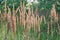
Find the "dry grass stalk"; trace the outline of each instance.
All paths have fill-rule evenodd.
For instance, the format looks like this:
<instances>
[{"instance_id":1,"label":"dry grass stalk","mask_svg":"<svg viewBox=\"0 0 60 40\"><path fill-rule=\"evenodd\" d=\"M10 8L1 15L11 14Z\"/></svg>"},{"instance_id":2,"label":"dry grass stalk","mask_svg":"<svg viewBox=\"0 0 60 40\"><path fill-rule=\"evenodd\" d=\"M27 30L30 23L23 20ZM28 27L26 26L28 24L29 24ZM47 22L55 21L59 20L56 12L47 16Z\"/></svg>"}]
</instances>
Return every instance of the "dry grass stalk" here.
<instances>
[{"instance_id":1,"label":"dry grass stalk","mask_svg":"<svg viewBox=\"0 0 60 40\"><path fill-rule=\"evenodd\" d=\"M12 24L12 20L10 8L8 8L7 20L7 31L8 31L13 27Z\"/></svg>"},{"instance_id":2,"label":"dry grass stalk","mask_svg":"<svg viewBox=\"0 0 60 40\"><path fill-rule=\"evenodd\" d=\"M7 13L6 2L8 0L4 0L5 3L4 8L5 8L4 11L4 17L5 19L7 14L5 13Z\"/></svg>"},{"instance_id":3,"label":"dry grass stalk","mask_svg":"<svg viewBox=\"0 0 60 40\"><path fill-rule=\"evenodd\" d=\"M0 10L0 26L1 28L2 19L2 15Z\"/></svg>"},{"instance_id":4,"label":"dry grass stalk","mask_svg":"<svg viewBox=\"0 0 60 40\"><path fill-rule=\"evenodd\" d=\"M35 14L35 26L34 30L39 29L37 30L38 32L38 40L40 40L40 19L38 13L38 9L36 7Z\"/></svg>"},{"instance_id":5,"label":"dry grass stalk","mask_svg":"<svg viewBox=\"0 0 60 40\"><path fill-rule=\"evenodd\" d=\"M54 6L53 4L51 11L51 17L55 16L54 15Z\"/></svg>"},{"instance_id":6,"label":"dry grass stalk","mask_svg":"<svg viewBox=\"0 0 60 40\"><path fill-rule=\"evenodd\" d=\"M42 15L40 18L40 22L42 23L43 17Z\"/></svg>"},{"instance_id":7,"label":"dry grass stalk","mask_svg":"<svg viewBox=\"0 0 60 40\"><path fill-rule=\"evenodd\" d=\"M29 7L26 20L27 22L27 26L31 26L31 11L30 7Z\"/></svg>"},{"instance_id":8,"label":"dry grass stalk","mask_svg":"<svg viewBox=\"0 0 60 40\"><path fill-rule=\"evenodd\" d=\"M55 5L53 4L51 12L51 17L53 17L55 22L58 22L58 16L55 9Z\"/></svg>"},{"instance_id":9,"label":"dry grass stalk","mask_svg":"<svg viewBox=\"0 0 60 40\"><path fill-rule=\"evenodd\" d=\"M60 25L58 23L58 32L60 36Z\"/></svg>"},{"instance_id":10,"label":"dry grass stalk","mask_svg":"<svg viewBox=\"0 0 60 40\"><path fill-rule=\"evenodd\" d=\"M48 29L47 33L49 36L49 33L50 25L48 21L48 27L47 31Z\"/></svg>"},{"instance_id":11,"label":"dry grass stalk","mask_svg":"<svg viewBox=\"0 0 60 40\"><path fill-rule=\"evenodd\" d=\"M21 13L23 9L23 4L24 3L20 2L20 9Z\"/></svg>"},{"instance_id":12,"label":"dry grass stalk","mask_svg":"<svg viewBox=\"0 0 60 40\"><path fill-rule=\"evenodd\" d=\"M38 16L38 40L40 40L40 26L41 22L40 24L40 18Z\"/></svg>"},{"instance_id":13,"label":"dry grass stalk","mask_svg":"<svg viewBox=\"0 0 60 40\"><path fill-rule=\"evenodd\" d=\"M31 19L31 23L32 27L36 27L34 25L35 15L33 13L33 7L32 10Z\"/></svg>"},{"instance_id":14,"label":"dry grass stalk","mask_svg":"<svg viewBox=\"0 0 60 40\"><path fill-rule=\"evenodd\" d=\"M34 24L35 28L34 26L34 30L35 32L38 27L38 17L37 8L35 11L35 17Z\"/></svg>"},{"instance_id":15,"label":"dry grass stalk","mask_svg":"<svg viewBox=\"0 0 60 40\"><path fill-rule=\"evenodd\" d=\"M53 28L52 23L53 25L52 21L53 23L52 17L50 21L51 27L51 35L53 38Z\"/></svg>"},{"instance_id":16,"label":"dry grass stalk","mask_svg":"<svg viewBox=\"0 0 60 40\"><path fill-rule=\"evenodd\" d=\"M22 13L20 11L20 23L22 26Z\"/></svg>"},{"instance_id":17,"label":"dry grass stalk","mask_svg":"<svg viewBox=\"0 0 60 40\"><path fill-rule=\"evenodd\" d=\"M33 26L34 24L34 29L35 31L36 23L36 19L35 21L36 17L34 17L34 21Z\"/></svg>"},{"instance_id":18,"label":"dry grass stalk","mask_svg":"<svg viewBox=\"0 0 60 40\"><path fill-rule=\"evenodd\" d=\"M26 20L26 28L30 29L31 27L31 11L30 13L31 10L29 8Z\"/></svg>"},{"instance_id":19,"label":"dry grass stalk","mask_svg":"<svg viewBox=\"0 0 60 40\"><path fill-rule=\"evenodd\" d=\"M28 38L29 37L29 33L31 26L31 9L29 7L28 12L28 13L26 17L26 29L25 30L27 38L29 39L26 40L30 39Z\"/></svg>"},{"instance_id":20,"label":"dry grass stalk","mask_svg":"<svg viewBox=\"0 0 60 40\"><path fill-rule=\"evenodd\" d=\"M14 35L16 32L16 17L15 12L16 14L15 10L14 5L13 3L13 14L12 18L13 22L13 29Z\"/></svg>"},{"instance_id":21,"label":"dry grass stalk","mask_svg":"<svg viewBox=\"0 0 60 40\"><path fill-rule=\"evenodd\" d=\"M32 27L35 27L34 24L35 17L34 14L32 14L31 19L31 23Z\"/></svg>"},{"instance_id":22,"label":"dry grass stalk","mask_svg":"<svg viewBox=\"0 0 60 40\"><path fill-rule=\"evenodd\" d=\"M16 16L12 16L13 18L13 32L16 33Z\"/></svg>"},{"instance_id":23,"label":"dry grass stalk","mask_svg":"<svg viewBox=\"0 0 60 40\"><path fill-rule=\"evenodd\" d=\"M23 4L23 11L22 9L23 17L23 21L22 19L24 27L25 29L25 25L26 21L25 19L26 15L25 17L26 11L26 9L24 3Z\"/></svg>"},{"instance_id":24,"label":"dry grass stalk","mask_svg":"<svg viewBox=\"0 0 60 40\"><path fill-rule=\"evenodd\" d=\"M49 40L48 37L50 33L50 29L53 29L51 27L52 26L50 22L48 22L48 27L47 27L47 35L48 35L47 37L47 40ZM50 35L53 37L53 34ZM51 30L51 33L52 33L52 30Z\"/></svg>"},{"instance_id":25,"label":"dry grass stalk","mask_svg":"<svg viewBox=\"0 0 60 40\"><path fill-rule=\"evenodd\" d=\"M20 6L16 9L15 13L16 11L16 15L19 11L20 14ZM18 15L16 18L17 22L18 20Z\"/></svg>"},{"instance_id":26,"label":"dry grass stalk","mask_svg":"<svg viewBox=\"0 0 60 40\"><path fill-rule=\"evenodd\" d=\"M38 21L39 17L38 13L38 9L36 7L35 14L35 24L36 28L38 25Z\"/></svg>"},{"instance_id":27,"label":"dry grass stalk","mask_svg":"<svg viewBox=\"0 0 60 40\"><path fill-rule=\"evenodd\" d=\"M56 14L55 18L55 22L59 23L58 22L58 14Z\"/></svg>"},{"instance_id":28,"label":"dry grass stalk","mask_svg":"<svg viewBox=\"0 0 60 40\"><path fill-rule=\"evenodd\" d=\"M20 9L19 10L20 6L16 9L16 14Z\"/></svg>"},{"instance_id":29,"label":"dry grass stalk","mask_svg":"<svg viewBox=\"0 0 60 40\"><path fill-rule=\"evenodd\" d=\"M21 8L20 15L20 19L21 25L25 26L25 16L26 10L23 2L23 4L22 4L21 2L21 6L20 10Z\"/></svg>"},{"instance_id":30,"label":"dry grass stalk","mask_svg":"<svg viewBox=\"0 0 60 40\"><path fill-rule=\"evenodd\" d=\"M44 22L46 25L46 19L44 15Z\"/></svg>"}]
</instances>

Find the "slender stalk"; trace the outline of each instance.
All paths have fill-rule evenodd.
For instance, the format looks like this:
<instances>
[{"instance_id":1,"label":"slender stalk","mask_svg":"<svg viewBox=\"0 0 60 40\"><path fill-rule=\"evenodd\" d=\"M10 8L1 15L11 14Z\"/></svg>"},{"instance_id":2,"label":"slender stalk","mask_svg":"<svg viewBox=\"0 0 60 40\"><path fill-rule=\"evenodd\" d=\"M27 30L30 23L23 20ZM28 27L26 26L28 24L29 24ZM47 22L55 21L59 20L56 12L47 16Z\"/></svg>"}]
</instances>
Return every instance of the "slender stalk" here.
<instances>
[{"instance_id":1,"label":"slender stalk","mask_svg":"<svg viewBox=\"0 0 60 40\"><path fill-rule=\"evenodd\" d=\"M40 40L40 27L41 23L40 22L40 18L38 16L38 40Z\"/></svg>"},{"instance_id":2,"label":"slender stalk","mask_svg":"<svg viewBox=\"0 0 60 40\"><path fill-rule=\"evenodd\" d=\"M5 16L4 16L6 19L7 10L6 6L7 8L6 1L8 0L4 0L5 4L4 5L5 10L4 8L5 14L4 12Z\"/></svg>"},{"instance_id":3,"label":"slender stalk","mask_svg":"<svg viewBox=\"0 0 60 40\"><path fill-rule=\"evenodd\" d=\"M14 36L14 40L17 40L15 39L16 37L16 17L15 6L13 2L13 14L12 18L13 24L13 30ZM13 1L14 3L14 0Z\"/></svg>"},{"instance_id":4,"label":"slender stalk","mask_svg":"<svg viewBox=\"0 0 60 40\"><path fill-rule=\"evenodd\" d=\"M2 17L1 12L0 10L0 28L2 24L1 25L2 22L1 15Z\"/></svg>"},{"instance_id":5,"label":"slender stalk","mask_svg":"<svg viewBox=\"0 0 60 40\"><path fill-rule=\"evenodd\" d=\"M46 19L44 15L44 22L46 25Z\"/></svg>"},{"instance_id":6,"label":"slender stalk","mask_svg":"<svg viewBox=\"0 0 60 40\"><path fill-rule=\"evenodd\" d=\"M7 13L7 7L6 3L7 5L6 1L8 0L4 0L4 4L5 2L4 7L4 18L6 21ZM6 35L7 37L6 33L6 29L5 31L5 38L4 39L6 40ZM6 28L7 28L7 27L6 26Z\"/></svg>"},{"instance_id":7,"label":"slender stalk","mask_svg":"<svg viewBox=\"0 0 60 40\"><path fill-rule=\"evenodd\" d=\"M50 28L50 23L48 22L47 34L47 40L49 40L48 37L49 39Z\"/></svg>"},{"instance_id":8,"label":"slender stalk","mask_svg":"<svg viewBox=\"0 0 60 40\"><path fill-rule=\"evenodd\" d=\"M16 33L16 17L15 13L14 2L13 4L13 32Z\"/></svg>"},{"instance_id":9,"label":"slender stalk","mask_svg":"<svg viewBox=\"0 0 60 40\"><path fill-rule=\"evenodd\" d=\"M53 39L53 30L52 21L53 23L52 19L51 17L51 35Z\"/></svg>"},{"instance_id":10,"label":"slender stalk","mask_svg":"<svg viewBox=\"0 0 60 40\"><path fill-rule=\"evenodd\" d=\"M60 36L60 27L58 23L58 33Z\"/></svg>"}]
</instances>

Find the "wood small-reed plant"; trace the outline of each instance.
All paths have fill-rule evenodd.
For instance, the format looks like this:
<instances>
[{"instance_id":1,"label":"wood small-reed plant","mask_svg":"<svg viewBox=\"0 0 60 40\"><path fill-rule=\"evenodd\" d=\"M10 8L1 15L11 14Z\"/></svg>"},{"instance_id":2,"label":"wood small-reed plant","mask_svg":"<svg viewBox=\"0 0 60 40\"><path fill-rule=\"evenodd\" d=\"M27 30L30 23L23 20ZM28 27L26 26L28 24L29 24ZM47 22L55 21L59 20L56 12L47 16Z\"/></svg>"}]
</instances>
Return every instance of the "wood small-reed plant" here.
<instances>
[{"instance_id":1,"label":"wood small-reed plant","mask_svg":"<svg viewBox=\"0 0 60 40\"><path fill-rule=\"evenodd\" d=\"M58 22L58 14L56 12L55 8L55 4L52 5L51 14L51 18L53 18L55 22Z\"/></svg>"},{"instance_id":2,"label":"wood small-reed plant","mask_svg":"<svg viewBox=\"0 0 60 40\"><path fill-rule=\"evenodd\" d=\"M20 21L21 25L23 25L25 29L25 17L26 9L24 5L25 4L21 2L20 5L21 5L20 8Z\"/></svg>"},{"instance_id":3,"label":"wood small-reed plant","mask_svg":"<svg viewBox=\"0 0 60 40\"><path fill-rule=\"evenodd\" d=\"M13 27L13 31L15 35L16 33L16 14L14 4L13 2L13 13L12 17Z\"/></svg>"},{"instance_id":4,"label":"wood small-reed plant","mask_svg":"<svg viewBox=\"0 0 60 40\"><path fill-rule=\"evenodd\" d=\"M2 15L0 10L0 26L1 28L2 19Z\"/></svg>"},{"instance_id":5,"label":"wood small-reed plant","mask_svg":"<svg viewBox=\"0 0 60 40\"><path fill-rule=\"evenodd\" d=\"M8 6L8 10L7 19L7 31L8 31L13 27L12 24L12 20L11 11L9 7Z\"/></svg>"},{"instance_id":6,"label":"wood small-reed plant","mask_svg":"<svg viewBox=\"0 0 60 40\"><path fill-rule=\"evenodd\" d=\"M7 2L6 1L8 0L4 0L5 4L4 5L4 17L6 20L7 10L7 4L6 6Z\"/></svg>"}]
</instances>

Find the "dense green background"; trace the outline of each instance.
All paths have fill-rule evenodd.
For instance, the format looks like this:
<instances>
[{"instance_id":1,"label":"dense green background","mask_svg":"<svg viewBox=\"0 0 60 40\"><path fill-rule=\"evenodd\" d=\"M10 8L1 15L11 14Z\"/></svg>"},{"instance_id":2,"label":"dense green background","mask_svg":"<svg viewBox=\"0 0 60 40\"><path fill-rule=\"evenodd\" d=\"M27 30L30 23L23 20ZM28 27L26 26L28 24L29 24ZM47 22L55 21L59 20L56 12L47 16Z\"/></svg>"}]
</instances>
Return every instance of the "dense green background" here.
<instances>
[{"instance_id":1,"label":"dense green background","mask_svg":"<svg viewBox=\"0 0 60 40\"><path fill-rule=\"evenodd\" d=\"M56 8L59 12L60 8L60 1L58 0L38 0L39 4L37 5L40 11L46 9L50 10L52 6L52 4L56 4ZM7 0L6 3L7 1L7 6L13 7L12 6L14 2L16 9L19 5L21 0ZM3 5L4 7L4 0L0 0L0 10L4 8ZM27 3L26 0L22 0L22 1ZM58 3L57 4L57 2L58 2ZM35 4L34 3L34 5L35 5ZM42 8L43 8L43 9L42 10Z\"/></svg>"}]
</instances>

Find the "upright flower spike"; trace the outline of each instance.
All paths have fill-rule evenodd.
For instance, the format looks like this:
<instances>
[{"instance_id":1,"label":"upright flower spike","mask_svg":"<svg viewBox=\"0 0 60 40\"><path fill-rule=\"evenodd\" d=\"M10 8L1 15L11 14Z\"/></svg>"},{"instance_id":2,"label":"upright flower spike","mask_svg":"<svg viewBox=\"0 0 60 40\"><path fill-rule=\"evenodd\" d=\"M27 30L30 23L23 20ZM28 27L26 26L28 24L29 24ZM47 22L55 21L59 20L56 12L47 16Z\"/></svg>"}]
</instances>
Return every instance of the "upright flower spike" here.
<instances>
[{"instance_id":1,"label":"upright flower spike","mask_svg":"<svg viewBox=\"0 0 60 40\"><path fill-rule=\"evenodd\" d=\"M48 22L47 34L49 35L50 27L50 23Z\"/></svg>"},{"instance_id":2,"label":"upright flower spike","mask_svg":"<svg viewBox=\"0 0 60 40\"><path fill-rule=\"evenodd\" d=\"M29 26L30 28L31 24L31 12L30 8L29 8L26 20L27 22L27 26Z\"/></svg>"},{"instance_id":3,"label":"upright flower spike","mask_svg":"<svg viewBox=\"0 0 60 40\"><path fill-rule=\"evenodd\" d=\"M20 6L16 9L16 14L20 9L19 10Z\"/></svg>"},{"instance_id":4,"label":"upright flower spike","mask_svg":"<svg viewBox=\"0 0 60 40\"><path fill-rule=\"evenodd\" d=\"M53 4L52 6L51 15L51 19L53 16L54 21L57 22L58 21L57 17L58 18L55 8L55 4Z\"/></svg>"},{"instance_id":5,"label":"upright flower spike","mask_svg":"<svg viewBox=\"0 0 60 40\"><path fill-rule=\"evenodd\" d=\"M15 13L14 2L13 4L13 14L12 18L13 22L13 31L15 35L16 32L16 17Z\"/></svg>"},{"instance_id":6,"label":"upright flower spike","mask_svg":"<svg viewBox=\"0 0 60 40\"><path fill-rule=\"evenodd\" d=\"M20 10L21 8L20 15L20 24L24 26L25 29L25 15L26 11L24 3L21 2L21 4L20 2L21 6Z\"/></svg>"},{"instance_id":7,"label":"upright flower spike","mask_svg":"<svg viewBox=\"0 0 60 40\"><path fill-rule=\"evenodd\" d=\"M4 18L6 18L7 10L6 6L7 8L6 3L7 0L4 0L4 4L5 2L4 6L4 10L5 14L4 12Z\"/></svg>"},{"instance_id":8,"label":"upright flower spike","mask_svg":"<svg viewBox=\"0 0 60 40\"><path fill-rule=\"evenodd\" d=\"M23 2L23 10L22 13L23 13L23 16L22 16L23 19L22 19L23 24L25 26L25 13L26 13L26 10ZM24 28L25 28L25 27Z\"/></svg>"},{"instance_id":9,"label":"upright flower spike","mask_svg":"<svg viewBox=\"0 0 60 40\"><path fill-rule=\"evenodd\" d=\"M32 12L31 21L32 27L35 27L34 24L35 17L33 13Z\"/></svg>"},{"instance_id":10,"label":"upright flower spike","mask_svg":"<svg viewBox=\"0 0 60 40\"><path fill-rule=\"evenodd\" d=\"M10 8L8 6L8 10L7 19L7 32L11 29L12 29L13 25L12 27L12 20ZM12 30L12 31L13 31L14 30Z\"/></svg>"},{"instance_id":11,"label":"upright flower spike","mask_svg":"<svg viewBox=\"0 0 60 40\"><path fill-rule=\"evenodd\" d=\"M60 25L58 23L58 33L60 36Z\"/></svg>"},{"instance_id":12,"label":"upright flower spike","mask_svg":"<svg viewBox=\"0 0 60 40\"><path fill-rule=\"evenodd\" d=\"M46 19L44 15L44 22L46 25Z\"/></svg>"},{"instance_id":13,"label":"upright flower spike","mask_svg":"<svg viewBox=\"0 0 60 40\"><path fill-rule=\"evenodd\" d=\"M31 8L29 6L28 12L26 18L26 30L25 28L26 35L27 37L28 38L29 33L31 26ZM27 40L28 40L28 39L27 39Z\"/></svg>"},{"instance_id":14,"label":"upright flower spike","mask_svg":"<svg viewBox=\"0 0 60 40\"><path fill-rule=\"evenodd\" d=\"M1 11L0 12L0 28L1 26L2 20L1 17L2 19Z\"/></svg>"},{"instance_id":15,"label":"upright flower spike","mask_svg":"<svg viewBox=\"0 0 60 40\"><path fill-rule=\"evenodd\" d=\"M38 13L38 9L36 7L35 14L35 22L36 22L35 26L37 26L38 22L38 15L39 17Z\"/></svg>"},{"instance_id":16,"label":"upright flower spike","mask_svg":"<svg viewBox=\"0 0 60 40\"><path fill-rule=\"evenodd\" d=\"M24 18L26 18L25 13L26 15L26 9L24 3L23 4L23 12L22 10L23 14L23 23L24 29L26 24L24 23L26 23L26 19Z\"/></svg>"}]
</instances>

